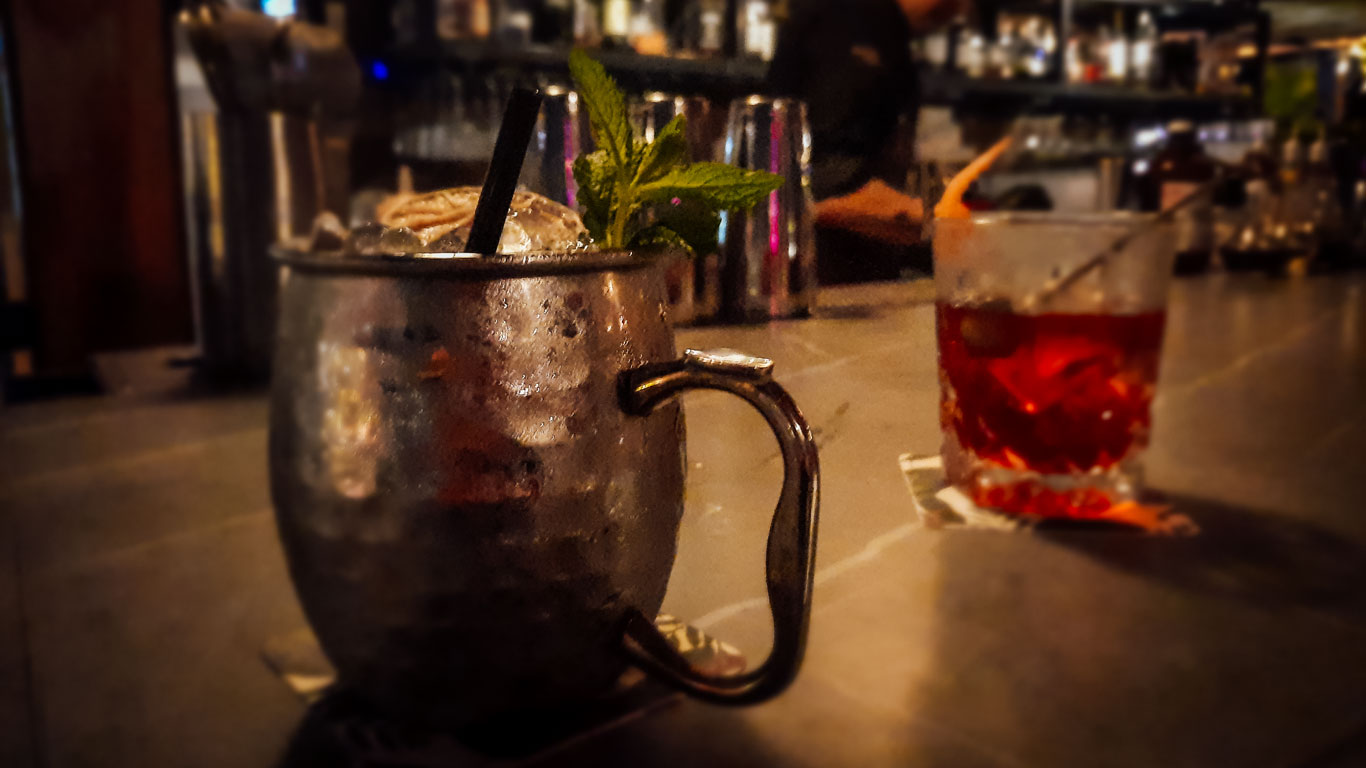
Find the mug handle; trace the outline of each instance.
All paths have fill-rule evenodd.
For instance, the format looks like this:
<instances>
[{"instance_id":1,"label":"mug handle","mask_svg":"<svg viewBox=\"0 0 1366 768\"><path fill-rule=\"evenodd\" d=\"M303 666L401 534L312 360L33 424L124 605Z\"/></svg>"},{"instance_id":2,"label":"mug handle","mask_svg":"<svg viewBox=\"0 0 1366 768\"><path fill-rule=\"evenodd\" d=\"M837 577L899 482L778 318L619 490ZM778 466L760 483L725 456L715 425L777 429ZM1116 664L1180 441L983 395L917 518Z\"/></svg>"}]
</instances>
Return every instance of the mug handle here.
<instances>
[{"instance_id":1,"label":"mug handle","mask_svg":"<svg viewBox=\"0 0 1366 768\"><path fill-rule=\"evenodd\" d=\"M680 360L643 366L624 372L620 378L622 408L628 413L645 416L673 396L689 389L715 389L733 393L750 403L765 418L777 438L784 462L784 481L768 535L766 558L766 579L774 631L772 651L760 666L736 676L707 675L695 669L657 630L652 619L633 609L625 624L623 644L633 662L662 681L700 699L723 704L753 704L769 699L784 690L796 676L805 651L814 579L814 553L818 511L819 473L817 451L809 426L788 393L772 379L773 362L730 350L700 351L688 349Z\"/></svg>"}]
</instances>

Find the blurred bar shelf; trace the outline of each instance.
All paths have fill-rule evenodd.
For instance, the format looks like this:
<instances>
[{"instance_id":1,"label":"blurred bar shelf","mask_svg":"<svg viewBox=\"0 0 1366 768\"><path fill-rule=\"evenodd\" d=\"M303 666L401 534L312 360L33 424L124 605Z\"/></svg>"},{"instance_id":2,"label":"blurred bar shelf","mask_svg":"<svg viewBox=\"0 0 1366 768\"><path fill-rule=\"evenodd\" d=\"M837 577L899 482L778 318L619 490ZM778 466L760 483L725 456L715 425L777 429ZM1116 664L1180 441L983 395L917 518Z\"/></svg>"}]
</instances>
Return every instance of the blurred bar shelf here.
<instances>
[{"instance_id":1,"label":"blurred bar shelf","mask_svg":"<svg viewBox=\"0 0 1366 768\"><path fill-rule=\"evenodd\" d=\"M642 55L626 49L599 49L592 53L626 90L640 92L653 90L727 98L764 92L769 63L756 59L730 58L693 58ZM568 58L571 47L536 45L513 46L483 41L442 41L395 50L385 61L395 76L402 77L409 66L417 68L416 74L426 74L436 65L464 72L486 70L514 71L531 79L540 78L568 82Z\"/></svg>"},{"instance_id":2,"label":"blurred bar shelf","mask_svg":"<svg viewBox=\"0 0 1366 768\"><path fill-rule=\"evenodd\" d=\"M958 73L924 70L921 74L921 91L925 105L951 106L962 112L998 114L1051 111L1073 114L1111 115L1120 118L1167 118L1211 119L1248 117L1257 111L1254 99L1240 95L1201 95L1104 84L1065 84L1044 80L997 80L974 78ZM629 92L661 91L723 99L766 92L767 61L730 58L691 58L641 55L628 50L594 50L594 54ZM568 80L568 47L531 45L511 46L479 41L436 42L397 50L383 58L390 78L400 85L406 80L425 76L440 66L460 72L511 71L529 79Z\"/></svg>"},{"instance_id":3,"label":"blurred bar shelf","mask_svg":"<svg viewBox=\"0 0 1366 768\"><path fill-rule=\"evenodd\" d=\"M1102 84L1066 84L1035 80L990 80L971 78L957 73L925 72L921 76L924 104L948 106L966 114L1054 113L1110 116L1119 119L1150 118L1154 120L1176 118L1201 120L1243 118L1255 115L1258 110L1254 98L1243 95L1203 95Z\"/></svg>"}]
</instances>

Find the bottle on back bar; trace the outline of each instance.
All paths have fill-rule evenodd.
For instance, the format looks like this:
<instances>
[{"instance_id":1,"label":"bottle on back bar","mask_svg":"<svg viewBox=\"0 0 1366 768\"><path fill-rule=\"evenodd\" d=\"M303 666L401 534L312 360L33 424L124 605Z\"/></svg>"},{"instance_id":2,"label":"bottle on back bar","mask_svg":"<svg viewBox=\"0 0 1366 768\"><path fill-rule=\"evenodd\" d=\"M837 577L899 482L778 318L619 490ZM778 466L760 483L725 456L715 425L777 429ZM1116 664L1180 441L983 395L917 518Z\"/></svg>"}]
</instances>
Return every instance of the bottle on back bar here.
<instances>
[{"instance_id":1,"label":"bottle on back bar","mask_svg":"<svg viewBox=\"0 0 1366 768\"><path fill-rule=\"evenodd\" d=\"M1290 261L1312 255L1314 248L1314 228L1313 224L1316 202L1309 179L1306 144L1297 136L1293 136L1282 146L1281 178L1283 191L1280 200L1280 209L1278 213L1278 229L1283 232L1282 236L1287 252L1282 260L1287 266Z\"/></svg>"},{"instance_id":2,"label":"bottle on back bar","mask_svg":"<svg viewBox=\"0 0 1366 768\"><path fill-rule=\"evenodd\" d=\"M572 0L573 8L573 41L575 45L586 47L596 47L601 44L603 35L602 27L603 11L601 4L598 0Z\"/></svg>"},{"instance_id":3,"label":"bottle on back bar","mask_svg":"<svg viewBox=\"0 0 1366 768\"><path fill-rule=\"evenodd\" d=\"M491 18L488 0L436 0L435 6L436 22L436 34L438 38L450 40L487 38L491 31Z\"/></svg>"},{"instance_id":4,"label":"bottle on back bar","mask_svg":"<svg viewBox=\"0 0 1366 768\"><path fill-rule=\"evenodd\" d=\"M531 42L535 16L535 9L531 0L504 0L498 6L496 38L499 43L515 48Z\"/></svg>"},{"instance_id":5,"label":"bottle on back bar","mask_svg":"<svg viewBox=\"0 0 1366 768\"><path fill-rule=\"evenodd\" d=\"M630 28L632 13L630 0L604 0L602 8L602 30L604 43L612 47L623 48L629 45Z\"/></svg>"},{"instance_id":6,"label":"bottle on back bar","mask_svg":"<svg viewBox=\"0 0 1366 768\"><path fill-rule=\"evenodd\" d=\"M1348 262L1346 224L1340 194L1339 182L1331 158L1332 150L1325 131L1321 130L1318 138L1309 148L1305 173L1302 182L1307 200L1307 210L1309 222L1308 234L1314 249L1313 258L1315 266L1321 268L1334 268L1342 266Z\"/></svg>"},{"instance_id":7,"label":"bottle on back bar","mask_svg":"<svg viewBox=\"0 0 1366 768\"><path fill-rule=\"evenodd\" d=\"M1194 125L1187 121L1174 121L1168 125L1168 139L1166 145L1153 161L1143 207L1153 210L1162 210L1172 207L1216 178L1218 171L1217 163L1205 153L1197 137ZM1184 208L1176 217L1177 245L1176 274L1198 274L1209 269L1215 244L1213 206L1207 198Z\"/></svg>"}]
</instances>

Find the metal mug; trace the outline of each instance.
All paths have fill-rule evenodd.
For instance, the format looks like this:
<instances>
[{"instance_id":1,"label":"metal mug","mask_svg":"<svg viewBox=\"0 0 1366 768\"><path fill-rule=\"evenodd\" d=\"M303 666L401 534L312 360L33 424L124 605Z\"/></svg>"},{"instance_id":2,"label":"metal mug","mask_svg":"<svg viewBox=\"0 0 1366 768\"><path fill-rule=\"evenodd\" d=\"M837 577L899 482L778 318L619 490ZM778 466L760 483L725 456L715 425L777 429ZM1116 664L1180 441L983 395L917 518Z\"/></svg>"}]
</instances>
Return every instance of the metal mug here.
<instances>
[{"instance_id":1,"label":"metal mug","mask_svg":"<svg viewBox=\"0 0 1366 768\"><path fill-rule=\"evenodd\" d=\"M785 183L766 200L747 211L723 214L721 251L722 267L722 316L727 320L759 322L774 318L808 315L814 307L817 287L813 200L811 186L811 139L805 103L794 99L751 96L731 103L724 154L725 163L784 175Z\"/></svg>"},{"instance_id":2,"label":"metal mug","mask_svg":"<svg viewBox=\"0 0 1366 768\"><path fill-rule=\"evenodd\" d=\"M270 486L290 572L306 614L342 681L395 714L448 725L478 723L506 714L581 701L608 690L630 662L689 694L720 703L753 703L775 696L791 682L803 657L812 592L819 470L812 434L794 402L771 377L772 363L732 352L675 354L660 258L626 252L547 253L494 256L414 254L388 258L276 251L283 273L270 420ZM765 566L775 634L765 663L734 677L713 676L694 670L654 627L675 555L684 486L684 423L675 395L699 387L732 392L755 406L778 436L786 470L769 537Z\"/></svg>"},{"instance_id":3,"label":"metal mug","mask_svg":"<svg viewBox=\"0 0 1366 768\"><path fill-rule=\"evenodd\" d=\"M582 154L592 151L593 147L586 110L582 109L579 94L560 84L547 84L542 87L543 103L523 167L522 181L531 190L570 207L577 207L577 188L572 171L574 161Z\"/></svg>"},{"instance_id":4,"label":"metal mug","mask_svg":"<svg viewBox=\"0 0 1366 768\"><path fill-rule=\"evenodd\" d=\"M639 139L649 142L675 117L682 116L686 119L686 140L691 161L709 161L720 159L719 147L724 136L726 116L705 97L676 95L656 91L645 93L639 102L632 104L631 117L634 131ZM719 253L697 253L690 258L678 260L667 269L671 318L676 325L687 325L713 321L719 317L721 308L721 289L718 265Z\"/></svg>"}]
</instances>

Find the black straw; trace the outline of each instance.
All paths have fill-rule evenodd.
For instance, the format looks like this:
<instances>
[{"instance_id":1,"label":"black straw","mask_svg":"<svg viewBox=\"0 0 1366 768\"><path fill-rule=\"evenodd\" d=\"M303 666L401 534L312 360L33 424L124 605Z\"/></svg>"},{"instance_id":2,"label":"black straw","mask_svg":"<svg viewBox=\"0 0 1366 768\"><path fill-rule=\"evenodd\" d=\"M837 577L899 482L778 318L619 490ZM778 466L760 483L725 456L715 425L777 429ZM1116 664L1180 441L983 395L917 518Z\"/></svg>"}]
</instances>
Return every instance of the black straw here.
<instances>
[{"instance_id":1,"label":"black straw","mask_svg":"<svg viewBox=\"0 0 1366 768\"><path fill-rule=\"evenodd\" d=\"M486 254L496 253L529 142L539 111L542 98L539 90L518 87L512 91L496 141L491 161L477 205L466 248L469 253Z\"/></svg>"}]
</instances>

